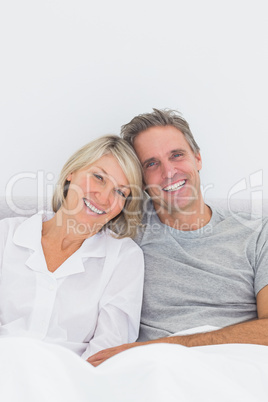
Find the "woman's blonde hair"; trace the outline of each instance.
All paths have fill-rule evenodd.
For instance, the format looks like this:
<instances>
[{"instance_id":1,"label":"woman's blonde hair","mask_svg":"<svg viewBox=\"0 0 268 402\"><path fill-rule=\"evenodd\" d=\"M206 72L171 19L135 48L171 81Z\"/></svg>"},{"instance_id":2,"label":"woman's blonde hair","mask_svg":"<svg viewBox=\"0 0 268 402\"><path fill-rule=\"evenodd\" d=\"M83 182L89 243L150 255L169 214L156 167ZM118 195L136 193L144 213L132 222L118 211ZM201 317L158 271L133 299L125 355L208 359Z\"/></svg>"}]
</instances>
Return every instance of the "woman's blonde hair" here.
<instances>
[{"instance_id":1,"label":"woman's blonde hair","mask_svg":"<svg viewBox=\"0 0 268 402\"><path fill-rule=\"evenodd\" d=\"M130 185L130 194L127 198L123 209L120 214L104 225L102 229L107 227L117 234L118 238L129 237L134 238L137 228L141 221L142 211L142 173L140 163L135 153L129 144L118 136L114 135L106 135L90 142L81 148L70 157L63 167L53 195L52 204L53 211L56 212L60 209L67 195L70 182L66 179L70 174L76 171L94 163L103 156L109 154L115 157L123 171Z\"/></svg>"}]
</instances>

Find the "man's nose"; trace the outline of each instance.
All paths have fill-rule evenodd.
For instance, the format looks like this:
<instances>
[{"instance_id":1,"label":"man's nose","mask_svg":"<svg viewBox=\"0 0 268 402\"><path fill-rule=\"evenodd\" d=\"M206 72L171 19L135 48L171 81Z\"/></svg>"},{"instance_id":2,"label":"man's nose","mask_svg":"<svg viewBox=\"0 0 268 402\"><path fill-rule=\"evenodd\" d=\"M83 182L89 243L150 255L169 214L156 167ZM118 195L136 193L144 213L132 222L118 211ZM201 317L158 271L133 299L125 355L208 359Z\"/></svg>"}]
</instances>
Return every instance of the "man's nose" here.
<instances>
[{"instance_id":1,"label":"man's nose","mask_svg":"<svg viewBox=\"0 0 268 402\"><path fill-rule=\"evenodd\" d=\"M166 163L162 163L162 177L163 179L167 178L169 179L173 177L175 173L175 168L171 162L164 162Z\"/></svg>"}]
</instances>

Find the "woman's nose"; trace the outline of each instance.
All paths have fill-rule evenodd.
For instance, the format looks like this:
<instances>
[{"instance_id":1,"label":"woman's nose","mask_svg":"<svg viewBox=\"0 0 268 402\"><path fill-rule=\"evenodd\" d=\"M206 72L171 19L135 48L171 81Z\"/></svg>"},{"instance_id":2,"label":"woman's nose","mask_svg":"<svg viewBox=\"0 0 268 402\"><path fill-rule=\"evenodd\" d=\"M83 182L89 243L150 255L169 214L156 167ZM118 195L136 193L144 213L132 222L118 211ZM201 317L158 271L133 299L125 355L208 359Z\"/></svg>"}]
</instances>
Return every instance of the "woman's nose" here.
<instances>
[{"instance_id":1,"label":"woman's nose","mask_svg":"<svg viewBox=\"0 0 268 402\"><path fill-rule=\"evenodd\" d=\"M113 204L114 200L114 195L112 189L109 185L104 185L100 190L97 195L98 200L101 204L102 206L109 207Z\"/></svg>"}]
</instances>

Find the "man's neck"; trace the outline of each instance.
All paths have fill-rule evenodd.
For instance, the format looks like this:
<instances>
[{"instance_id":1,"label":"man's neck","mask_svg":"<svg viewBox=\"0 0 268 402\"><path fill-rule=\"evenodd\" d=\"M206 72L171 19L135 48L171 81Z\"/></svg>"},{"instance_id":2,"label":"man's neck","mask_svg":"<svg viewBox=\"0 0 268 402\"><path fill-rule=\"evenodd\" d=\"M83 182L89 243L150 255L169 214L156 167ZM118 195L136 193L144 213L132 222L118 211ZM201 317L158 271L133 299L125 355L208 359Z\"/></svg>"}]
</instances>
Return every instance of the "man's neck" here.
<instances>
[{"instance_id":1,"label":"man's neck","mask_svg":"<svg viewBox=\"0 0 268 402\"><path fill-rule=\"evenodd\" d=\"M176 229L184 231L193 231L201 228L208 224L211 218L212 214L211 210L204 202L203 198L201 198L188 208L172 211L174 210L168 211L164 208L158 205L154 207L157 211L157 214L161 222Z\"/></svg>"}]
</instances>

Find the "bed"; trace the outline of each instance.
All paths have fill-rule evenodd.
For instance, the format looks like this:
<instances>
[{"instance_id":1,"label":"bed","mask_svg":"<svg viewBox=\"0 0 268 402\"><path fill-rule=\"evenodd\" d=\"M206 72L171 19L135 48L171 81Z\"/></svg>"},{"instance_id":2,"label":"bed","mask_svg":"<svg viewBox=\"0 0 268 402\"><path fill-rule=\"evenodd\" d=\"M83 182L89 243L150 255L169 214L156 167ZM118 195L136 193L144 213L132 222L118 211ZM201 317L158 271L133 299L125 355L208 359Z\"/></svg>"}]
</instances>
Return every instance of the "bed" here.
<instances>
[{"instance_id":1,"label":"bed","mask_svg":"<svg viewBox=\"0 0 268 402\"><path fill-rule=\"evenodd\" d=\"M7 402L89 402L146 402L150 401L159 402L170 401L199 402L266 402L268 393L268 346L235 344L189 348L178 345L164 344L157 344L133 348L115 356L95 368L71 351L63 347L25 338L1 338L0 343L0 400Z\"/></svg>"}]
</instances>

